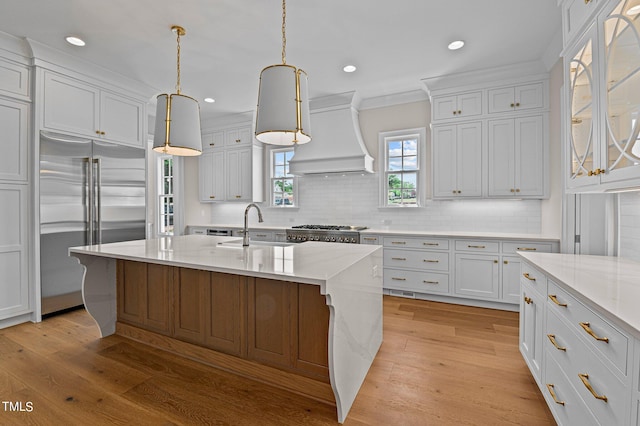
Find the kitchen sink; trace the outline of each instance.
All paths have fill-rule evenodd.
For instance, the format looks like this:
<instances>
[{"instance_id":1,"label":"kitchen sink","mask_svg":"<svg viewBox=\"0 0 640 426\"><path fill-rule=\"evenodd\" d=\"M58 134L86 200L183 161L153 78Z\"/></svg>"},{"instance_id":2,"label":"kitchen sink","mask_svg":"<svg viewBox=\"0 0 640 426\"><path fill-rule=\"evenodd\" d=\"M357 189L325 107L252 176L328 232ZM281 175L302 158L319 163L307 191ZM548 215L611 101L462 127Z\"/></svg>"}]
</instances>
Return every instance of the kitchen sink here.
<instances>
[{"instance_id":1,"label":"kitchen sink","mask_svg":"<svg viewBox=\"0 0 640 426\"><path fill-rule=\"evenodd\" d=\"M250 241L249 246L264 246L283 247L287 247L292 245L295 243L284 242L260 241ZM218 242L218 246L229 247L236 247L234 248L243 247L241 238L240 240L236 240L219 243Z\"/></svg>"}]
</instances>

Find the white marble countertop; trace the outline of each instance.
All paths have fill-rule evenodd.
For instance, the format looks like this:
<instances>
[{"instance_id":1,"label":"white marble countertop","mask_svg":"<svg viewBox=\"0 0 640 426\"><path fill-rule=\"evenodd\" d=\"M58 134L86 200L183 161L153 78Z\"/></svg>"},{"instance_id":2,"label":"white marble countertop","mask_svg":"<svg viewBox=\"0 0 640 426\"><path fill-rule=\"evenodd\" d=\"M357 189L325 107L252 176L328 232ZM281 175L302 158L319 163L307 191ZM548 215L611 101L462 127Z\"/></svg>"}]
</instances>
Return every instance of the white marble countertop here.
<instances>
[{"instance_id":1,"label":"white marble countertop","mask_svg":"<svg viewBox=\"0 0 640 426\"><path fill-rule=\"evenodd\" d=\"M321 284L377 250L381 250L380 246L318 242L309 242L284 246L254 242L248 247L242 247L242 239L237 237L222 237L198 235L189 235L142 240L70 248L69 252L121 259L139 261L258 277L277 279L312 284ZM220 245L229 242L238 243L230 245Z\"/></svg>"},{"instance_id":2,"label":"white marble countertop","mask_svg":"<svg viewBox=\"0 0 640 426\"><path fill-rule=\"evenodd\" d=\"M538 234L527 234L511 233L489 232L457 231L436 231L393 228L381 227L383 228L370 228L360 231L361 234L388 235L418 236L423 237L429 236L447 238L477 238L488 239L511 240L531 240L559 242L561 238L553 236ZM192 224L188 227L195 228L234 229L242 229L244 225L222 224L214 224L194 225ZM249 227L250 231L262 230L275 231L284 231L291 227L283 226L264 226L260 223Z\"/></svg>"},{"instance_id":3,"label":"white marble countertop","mask_svg":"<svg viewBox=\"0 0 640 426\"><path fill-rule=\"evenodd\" d=\"M518 234L510 233L488 232L454 231L427 231L404 229L396 229L371 228L361 231L361 234L372 234L384 236L387 235L399 235L425 237L462 238L491 239L506 240L533 240L559 242L559 238L546 235L536 234Z\"/></svg>"},{"instance_id":4,"label":"white marble countertop","mask_svg":"<svg viewBox=\"0 0 640 426\"><path fill-rule=\"evenodd\" d=\"M563 284L590 301L601 310L613 316L626 325L636 335L640 333L640 310L638 306L640 299L640 263L620 257L543 253L519 252L520 256L543 271L556 282Z\"/></svg>"}]
</instances>

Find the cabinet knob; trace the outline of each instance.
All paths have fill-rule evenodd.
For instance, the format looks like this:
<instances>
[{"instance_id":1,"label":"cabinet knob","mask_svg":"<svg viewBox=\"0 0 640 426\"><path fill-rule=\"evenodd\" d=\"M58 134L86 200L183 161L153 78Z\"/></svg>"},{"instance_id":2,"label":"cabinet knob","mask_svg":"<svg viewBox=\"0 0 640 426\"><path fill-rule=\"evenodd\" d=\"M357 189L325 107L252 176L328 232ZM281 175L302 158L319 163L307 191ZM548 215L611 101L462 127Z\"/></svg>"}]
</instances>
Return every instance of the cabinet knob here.
<instances>
[{"instance_id":1,"label":"cabinet knob","mask_svg":"<svg viewBox=\"0 0 640 426\"><path fill-rule=\"evenodd\" d=\"M241 141L241 139L236 139L235 141L236 143L240 143Z\"/></svg>"},{"instance_id":2,"label":"cabinet knob","mask_svg":"<svg viewBox=\"0 0 640 426\"><path fill-rule=\"evenodd\" d=\"M507 264L510 263L506 260L502 261L505 263L503 264Z\"/></svg>"},{"instance_id":3,"label":"cabinet knob","mask_svg":"<svg viewBox=\"0 0 640 426\"><path fill-rule=\"evenodd\" d=\"M584 0L585 5L586 4L588 4L592 1L590 0Z\"/></svg>"},{"instance_id":4,"label":"cabinet knob","mask_svg":"<svg viewBox=\"0 0 640 426\"><path fill-rule=\"evenodd\" d=\"M98 130L96 130L95 133L99 135L100 135L100 131Z\"/></svg>"},{"instance_id":5,"label":"cabinet knob","mask_svg":"<svg viewBox=\"0 0 640 426\"><path fill-rule=\"evenodd\" d=\"M525 295L524 300L527 304L531 304L533 301L532 299L526 296Z\"/></svg>"},{"instance_id":6,"label":"cabinet knob","mask_svg":"<svg viewBox=\"0 0 640 426\"><path fill-rule=\"evenodd\" d=\"M520 105L520 103L518 102L514 105L517 107L521 106Z\"/></svg>"},{"instance_id":7,"label":"cabinet knob","mask_svg":"<svg viewBox=\"0 0 640 426\"><path fill-rule=\"evenodd\" d=\"M511 103L510 106L511 107L513 108L515 105L514 103Z\"/></svg>"},{"instance_id":8,"label":"cabinet knob","mask_svg":"<svg viewBox=\"0 0 640 426\"><path fill-rule=\"evenodd\" d=\"M522 191L518 188L517 187L515 192L518 193Z\"/></svg>"},{"instance_id":9,"label":"cabinet knob","mask_svg":"<svg viewBox=\"0 0 640 426\"><path fill-rule=\"evenodd\" d=\"M217 198L216 197L212 195L208 198L213 199Z\"/></svg>"},{"instance_id":10,"label":"cabinet knob","mask_svg":"<svg viewBox=\"0 0 640 426\"><path fill-rule=\"evenodd\" d=\"M511 188L510 191L512 193L516 192L515 191L515 189Z\"/></svg>"},{"instance_id":11,"label":"cabinet knob","mask_svg":"<svg viewBox=\"0 0 640 426\"><path fill-rule=\"evenodd\" d=\"M236 195L235 198L238 199L242 198L242 196L240 195Z\"/></svg>"},{"instance_id":12,"label":"cabinet knob","mask_svg":"<svg viewBox=\"0 0 640 426\"><path fill-rule=\"evenodd\" d=\"M462 111L460 110L457 111L458 115L460 115Z\"/></svg>"},{"instance_id":13,"label":"cabinet knob","mask_svg":"<svg viewBox=\"0 0 640 426\"><path fill-rule=\"evenodd\" d=\"M457 111L453 111L453 115L457 115Z\"/></svg>"},{"instance_id":14,"label":"cabinet knob","mask_svg":"<svg viewBox=\"0 0 640 426\"><path fill-rule=\"evenodd\" d=\"M210 143L209 145L213 147L214 145L215 147L215 143Z\"/></svg>"}]
</instances>

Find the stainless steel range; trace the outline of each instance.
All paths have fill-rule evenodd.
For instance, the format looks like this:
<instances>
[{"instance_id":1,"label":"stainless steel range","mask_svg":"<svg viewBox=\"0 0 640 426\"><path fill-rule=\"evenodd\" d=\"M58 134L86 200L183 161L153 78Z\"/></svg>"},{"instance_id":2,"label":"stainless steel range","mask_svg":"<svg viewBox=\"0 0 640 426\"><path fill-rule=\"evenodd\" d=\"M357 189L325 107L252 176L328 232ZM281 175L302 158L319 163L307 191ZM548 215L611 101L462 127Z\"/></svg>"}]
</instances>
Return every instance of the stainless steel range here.
<instances>
[{"instance_id":1,"label":"stainless steel range","mask_svg":"<svg viewBox=\"0 0 640 426\"><path fill-rule=\"evenodd\" d=\"M287 241L292 242L319 241L326 242L349 243L360 244L360 231L368 228L364 226L308 225L297 225L286 230L286 235Z\"/></svg>"}]
</instances>

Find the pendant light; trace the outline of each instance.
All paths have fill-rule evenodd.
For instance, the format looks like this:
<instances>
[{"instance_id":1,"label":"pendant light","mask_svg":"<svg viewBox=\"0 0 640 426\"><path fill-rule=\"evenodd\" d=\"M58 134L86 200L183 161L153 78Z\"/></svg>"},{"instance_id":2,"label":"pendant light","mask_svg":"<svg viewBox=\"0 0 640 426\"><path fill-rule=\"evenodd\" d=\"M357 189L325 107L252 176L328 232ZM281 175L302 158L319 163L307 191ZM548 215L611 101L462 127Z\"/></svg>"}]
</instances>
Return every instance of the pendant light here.
<instances>
[{"instance_id":1,"label":"pendant light","mask_svg":"<svg viewBox=\"0 0 640 426\"><path fill-rule=\"evenodd\" d=\"M182 156L196 156L201 154L202 150L199 104L196 99L181 94L180 77L180 37L185 35L186 31L181 26L172 26L171 30L177 35L177 75L176 94L161 94L157 98L156 122L155 126L153 150L159 153Z\"/></svg>"},{"instance_id":2,"label":"pendant light","mask_svg":"<svg viewBox=\"0 0 640 426\"><path fill-rule=\"evenodd\" d=\"M282 64L272 65L263 69L260 76L255 135L257 140L267 144L278 145L288 145L303 144L311 141L310 130L310 120L307 75L305 71L286 63L286 1L282 0Z\"/></svg>"}]
</instances>

